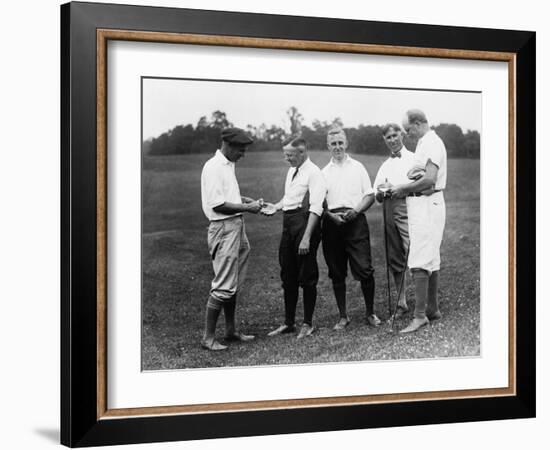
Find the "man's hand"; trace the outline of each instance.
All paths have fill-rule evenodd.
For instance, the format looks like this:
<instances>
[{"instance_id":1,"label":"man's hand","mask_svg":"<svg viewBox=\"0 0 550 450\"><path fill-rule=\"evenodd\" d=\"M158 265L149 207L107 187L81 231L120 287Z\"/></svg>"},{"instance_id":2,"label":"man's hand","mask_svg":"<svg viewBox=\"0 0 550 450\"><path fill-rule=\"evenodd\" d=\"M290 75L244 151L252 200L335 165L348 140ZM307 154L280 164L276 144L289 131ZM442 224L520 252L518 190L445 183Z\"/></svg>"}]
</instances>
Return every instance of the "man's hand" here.
<instances>
[{"instance_id":1,"label":"man's hand","mask_svg":"<svg viewBox=\"0 0 550 450\"><path fill-rule=\"evenodd\" d=\"M407 193L404 188L403 185L396 185L398 186L394 186L388 191L390 194L392 199L393 198L403 198L407 196Z\"/></svg>"},{"instance_id":2,"label":"man's hand","mask_svg":"<svg viewBox=\"0 0 550 450\"><path fill-rule=\"evenodd\" d=\"M298 254L301 255L306 255L309 253L310 247L310 239L304 235L299 245Z\"/></svg>"},{"instance_id":3,"label":"man's hand","mask_svg":"<svg viewBox=\"0 0 550 450\"><path fill-rule=\"evenodd\" d=\"M268 202L263 202L263 205L261 210L261 214L268 216L272 216L277 212L277 208L276 205L273 204Z\"/></svg>"},{"instance_id":4,"label":"man's hand","mask_svg":"<svg viewBox=\"0 0 550 450\"><path fill-rule=\"evenodd\" d=\"M377 186L377 192L375 196L376 200L380 203L384 200L384 198L392 196L390 195L391 189L395 187L389 182L385 182Z\"/></svg>"},{"instance_id":5,"label":"man's hand","mask_svg":"<svg viewBox=\"0 0 550 450\"><path fill-rule=\"evenodd\" d=\"M343 217L343 213L334 213L327 211L326 213L329 219L333 221L336 225L342 225L346 222L345 221Z\"/></svg>"},{"instance_id":6,"label":"man's hand","mask_svg":"<svg viewBox=\"0 0 550 450\"><path fill-rule=\"evenodd\" d=\"M262 209L262 206L259 199L255 201L248 203L246 203L246 211L251 213L256 214ZM263 204L263 199L262 202Z\"/></svg>"},{"instance_id":7,"label":"man's hand","mask_svg":"<svg viewBox=\"0 0 550 450\"><path fill-rule=\"evenodd\" d=\"M351 210L346 211L343 217L344 222L351 222L357 218L359 214L355 209L351 209Z\"/></svg>"}]
</instances>

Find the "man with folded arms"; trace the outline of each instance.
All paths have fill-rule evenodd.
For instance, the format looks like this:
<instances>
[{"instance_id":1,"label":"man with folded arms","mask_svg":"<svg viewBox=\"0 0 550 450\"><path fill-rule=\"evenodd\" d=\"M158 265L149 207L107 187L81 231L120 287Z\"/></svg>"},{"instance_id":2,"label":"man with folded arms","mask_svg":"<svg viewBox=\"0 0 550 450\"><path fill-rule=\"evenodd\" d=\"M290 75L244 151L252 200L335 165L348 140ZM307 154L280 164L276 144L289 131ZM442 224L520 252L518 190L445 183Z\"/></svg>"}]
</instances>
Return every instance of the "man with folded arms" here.
<instances>
[{"instance_id":1,"label":"man with folded arms","mask_svg":"<svg viewBox=\"0 0 550 450\"><path fill-rule=\"evenodd\" d=\"M304 320L297 338L301 339L312 334L314 330L313 317L316 301L318 276L317 251L320 241L320 217L322 213L326 190L324 181L320 170L308 157L306 140L294 137L283 143L284 156L290 167L286 178L283 198L276 204L266 204L262 214L271 215L282 209L283 213L283 228L279 250L279 259L284 297L285 323L269 333L268 337L295 332L295 316L300 286L303 292L304 312Z\"/></svg>"},{"instance_id":2,"label":"man with folded arms","mask_svg":"<svg viewBox=\"0 0 550 450\"><path fill-rule=\"evenodd\" d=\"M414 319L401 333L407 333L416 331L433 320L441 319L438 303L438 293L440 262L440 250L445 222L445 206L443 191L446 187L447 169L447 157L445 145L439 136L431 129L423 110L411 109L404 115L403 128L410 136L419 138L415 154L415 164L409 173L409 178L415 180L389 188L393 198L402 198L406 197L409 223L410 248L408 263L415 286L415 306Z\"/></svg>"},{"instance_id":3,"label":"man with folded arms","mask_svg":"<svg viewBox=\"0 0 550 450\"><path fill-rule=\"evenodd\" d=\"M414 153L410 152L403 144L403 139L401 127L394 123L388 123L382 127L382 132L385 143L390 152L388 159L381 164L373 186L377 189L376 198L379 203L384 202L384 209L387 241L388 245L386 257L393 276L394 282L397 288L401 287L395 318L399 318L408 311L406 299L406 291L405 276L407 265L406 257L409 244L407 205L405 198L392 198L384 193L392 186L410 182L407 175L414 163Z\"/></svg>"},{"instance_id":4,"label":"man with folded arms","mask_svg":"<svg viewBox=\"0 0 550 450\"><path fill-rule=\"evenodd\" d=\"M215 338L216 323L223 307L225 319L225 341L250 341L255 337L238 332L235 327L235 313L237 296L241 289L246 275L250 246L245 230L243 212L258 213L262 206L262 200L255 200L241 196L235 173L235 164L244 154L247 148L254 141L240 128L226 128L221 132L222 142L221 148L204 165L201 176L201 195L203 212L210 221L208 229L208 248L212 260L214 275L211 285L210 294L207 302L204 335L201 344L203 348L210 350L225 350L227 346L220 344Z\"/></svg>"},{"instance_id":5,"label":"man with folded arms","mask_svg":"<svg viewBox=\"0 0 550 450\"><path fill-rule=\"evenodd\" d=\"M369 229L365 214L374 202L374 194L368 173L363 165L346 153L348 142L345 132L339 128L330 130L327 136L327 146L332 157L329 163L322 171L327 186L326 207L322 225L322 243L324 256L329 270L340 318L334 327L335 330L342 330L349 324L350 320L347 313L346 302L346 281L348 261L354 278L360 282L366 308L366 319L368 324L377 327L381 320L374 314L374 294L375 290L374 271L371 262L370 239Z\"/></svg>"}]
</instances>

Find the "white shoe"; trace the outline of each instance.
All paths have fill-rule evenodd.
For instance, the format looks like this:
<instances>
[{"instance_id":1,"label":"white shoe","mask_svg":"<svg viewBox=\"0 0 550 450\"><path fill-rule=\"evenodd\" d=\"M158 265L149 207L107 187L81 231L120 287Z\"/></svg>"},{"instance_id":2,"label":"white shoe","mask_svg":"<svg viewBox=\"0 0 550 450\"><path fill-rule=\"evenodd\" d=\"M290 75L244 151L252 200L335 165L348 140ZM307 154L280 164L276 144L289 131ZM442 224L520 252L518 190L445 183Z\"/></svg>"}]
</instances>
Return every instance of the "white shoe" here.
<instances>
[{"instance_id":1,"label":"white shoe","mask_svg":"<svg viewBox=\"0 0 550 450\"><path fill-rule=\"evenodd\" d=\"M311 325L304 323L301 328L299 333L297 337L297 339L301 339L305 337L309 336L314 332L315 328Z\"/></svg>"}]
</instances>

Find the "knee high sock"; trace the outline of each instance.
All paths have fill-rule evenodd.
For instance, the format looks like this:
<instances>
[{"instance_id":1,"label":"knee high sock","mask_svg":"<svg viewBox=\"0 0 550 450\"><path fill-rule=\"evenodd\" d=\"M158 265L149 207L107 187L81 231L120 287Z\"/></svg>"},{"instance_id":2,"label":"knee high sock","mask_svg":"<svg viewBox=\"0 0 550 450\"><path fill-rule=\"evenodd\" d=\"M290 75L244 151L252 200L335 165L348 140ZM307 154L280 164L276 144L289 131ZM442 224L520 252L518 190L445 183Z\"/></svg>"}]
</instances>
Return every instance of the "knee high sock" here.
<instances>
[{"instance_id":1,"label":"knee high sock","mask_svg":"<svg viewBox=\"0 0 550 450\"><path fill-rule=\"evenodd\" d=\"M312 325L312 320L315 307L317 294L317 290L316 286L303 286L304 308L304 323L307 323L308 325Z\"/></svg>"},{"instance_id":2,"label":"knee high sock","mask_svg":"<svg viewBox=\"0 0 550 450\"><path fill-rule=\"evenodd\" d=\"M439 275L439 271L433 271L429 278L428 291L428 297L427 308L426 312L428 316L432 316L439 311L438 302L438 295Z\"/></svg>"},{"instance_id":3,"label":"knee high sock","mask_svg":"<svg viewBox=\"0 0 550 450\"><path fill-rule=\"evenodd\" d=\"M283 286L284 293L285 315L285 324L288 326L293 326L295 323L295 315L299 292L298 286Z\"/></svg>"},{"instance_id":4,"label":"knee high sock","mask_svg":"<svg viewBox=\"0 0 550 450\"><path fill-rule=\"evenodd\" d=\"M374 277L370 276L367 280L361 280L361 288L363 295L365 303L367 316L374 314L374 300L375 284Z\"/></svg>"},{"instance_id":5,"label":"knee high sock","mask_svg":"<svg viewBox=\"0 0 550 450\"><path fill-rule=\"evenodd\" d=\"M337 305L339 312L341 318L347 318L346 299L346 285L344 281L340 283L333 283L333 289Z\"/></svg>"},{"instance_id":6,"label":"knee high sock","mask_svg":"<svg viewBox=\"0 0 550 450\"><path fill-rule=\"evenodd\" d=\"M220 314L223 302L211 296L210 296L207 302L205 321L204 340L215 339L215 334L217 321Z\"/></svg>"},{"instance_id":7,"label":"knee high sock","mask_svg":"<svg viewBox=\"0 0 550 450\"><path fill-rule=\"evenodd\" d=\"M422 269L415 269L411 270L415 285L415 306L414 317L417 318L422 319L426 318L426 309L427 305L428 293L429 275L427 271Z\"/></svg>"},{"instance_id":8,"label":"knee high sock","mask_svg":"<svg viewBox=\"0 0 550 450\"><path fill-rule=\"evenodd\" d=\"M236 295L233 295L230 300L226 301L223 305L225 321L225 331L227 336L232 336L236 332L235 325L235 319L236 299Z\"/></svg>"}]
</instances>

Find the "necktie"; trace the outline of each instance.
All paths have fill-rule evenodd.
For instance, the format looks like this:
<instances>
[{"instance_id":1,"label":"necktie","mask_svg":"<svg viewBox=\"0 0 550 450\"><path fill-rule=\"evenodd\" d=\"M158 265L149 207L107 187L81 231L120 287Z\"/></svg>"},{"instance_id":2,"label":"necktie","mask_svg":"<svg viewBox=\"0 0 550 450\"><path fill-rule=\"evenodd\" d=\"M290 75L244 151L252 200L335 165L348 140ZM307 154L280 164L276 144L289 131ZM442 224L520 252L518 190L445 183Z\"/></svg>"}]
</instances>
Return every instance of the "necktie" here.
<instances>
[{"instance_id":1,"label":"necktie","mask_svg":"<svg viewBox=\"0 0 550 450\"><path fill-rule=\"evenodd\" d=\"M295 177L296 177L299 170L299 167L296 167L296 168L292 176L291 182L292 181L293 181Z\"/></svg>"},{"instance_id":2,"label":"necktie","mask_svg":"<svg viewBox=\"0 0 550 450\"><path fill-rule=\"evenodd\" d=\"M397 151L399 152L391 153L390 157L393 158L401 158L401 151Z\"/></svg>"}]
</instances>

